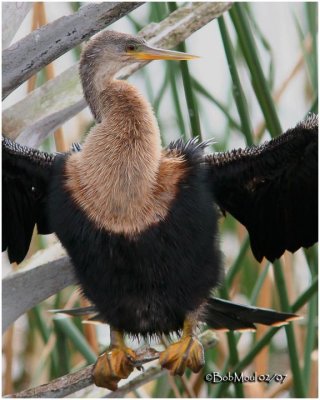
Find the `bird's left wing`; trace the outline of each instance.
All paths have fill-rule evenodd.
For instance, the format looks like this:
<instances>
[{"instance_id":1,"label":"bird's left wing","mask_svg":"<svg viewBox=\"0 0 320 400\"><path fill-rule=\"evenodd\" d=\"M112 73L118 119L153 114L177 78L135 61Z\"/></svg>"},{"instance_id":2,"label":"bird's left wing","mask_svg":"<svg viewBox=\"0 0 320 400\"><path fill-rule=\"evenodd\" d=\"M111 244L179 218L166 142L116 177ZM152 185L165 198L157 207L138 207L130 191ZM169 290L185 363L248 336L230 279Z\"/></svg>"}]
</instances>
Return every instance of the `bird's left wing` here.
<instances>
[{"instance_id":1,"label":"bird's left wing","mask_svg":"<svg viewBox=\"0 0 320 400\"><path fill-rule=\"evenodd\" d=\"M272 262L283 254L286 249L293 252L302 247L308 247L318 241L318 116L311 114L294 128L276 138L260 146L209 155L205 159L209 169L210 181L216 202L223 212L229 212L245 226L249 232L252 251L258 261L265 257Z\"/></svg>"},{"instance_id":2,"label":"bird's left wing","mask_svg":"<svg viewBox=\"0 0 320 400\"><path fill-rule=\"evenodd\" d=\"M9 261L20 263L24 258L28 251L34 227L37 223L38 232L42 234L52 233L47 220L46 207L47 188L54 159L56 154L50 154L23 146L6 138L2 138L2 215L3 219L2 238L2 251L8 250Z\"/></svg>"}]
</instances>

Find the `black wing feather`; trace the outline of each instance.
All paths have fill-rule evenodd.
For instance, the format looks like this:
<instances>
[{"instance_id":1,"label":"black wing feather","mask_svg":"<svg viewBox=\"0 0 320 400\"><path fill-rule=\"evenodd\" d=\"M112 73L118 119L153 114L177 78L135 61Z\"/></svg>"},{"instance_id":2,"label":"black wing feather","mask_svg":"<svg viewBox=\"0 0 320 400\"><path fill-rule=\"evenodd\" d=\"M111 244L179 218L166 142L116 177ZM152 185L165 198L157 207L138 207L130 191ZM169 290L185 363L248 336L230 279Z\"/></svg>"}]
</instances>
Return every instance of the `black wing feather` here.
<instances>
[{"instance_id":1,"label":"black wing feather","mask_svg":"<svg viewBox=\"0 0 320 400\"><path fill-rule=\"evenodd\" d=\"M36 223L40 234L47 234L52 232L47 221L46 206L47 185L50 177L51 167L56 155L43 152L23 146L6 138L2 138L2 168L3 172L2 191L2 214L3 218L2 239L2 251L7 249L10 262L15 262L20 263L25 257L28 251L34 227Z\"/></svg>"},{"instance_id":2,"label":"black wing feather","mask_svg":"<svg viewBox=\"0 0 320 400\"><path fill-rule=\"evenodd\" d=\"M318 117L312 113L302 122L278 137L260 146L253 146L249 148L214 154L206 157L206 162L209 167L209 171L213 192L217 203L223 212L229 212L247 228L250 236L251 246L254 255L259 262L265 257L272 262L283 254L286 249L293 252L302 247L309 247L318 241Z\"/></svg>"},{"instance_id":3,"label":"black wing feather","mask_svg":"<svg viewBox=\"0 0 320 400\"><path fill-rule=\"evenodd\" d=\"M280 326L300 317L294 314L278 312L270 309L256 307L237 304L233 302L217 298L209 298L202 320L207 323L209 327L219 330L223 329L232 330L256 330L255 323L272 326Z\"/></svg>"}]
</instances>

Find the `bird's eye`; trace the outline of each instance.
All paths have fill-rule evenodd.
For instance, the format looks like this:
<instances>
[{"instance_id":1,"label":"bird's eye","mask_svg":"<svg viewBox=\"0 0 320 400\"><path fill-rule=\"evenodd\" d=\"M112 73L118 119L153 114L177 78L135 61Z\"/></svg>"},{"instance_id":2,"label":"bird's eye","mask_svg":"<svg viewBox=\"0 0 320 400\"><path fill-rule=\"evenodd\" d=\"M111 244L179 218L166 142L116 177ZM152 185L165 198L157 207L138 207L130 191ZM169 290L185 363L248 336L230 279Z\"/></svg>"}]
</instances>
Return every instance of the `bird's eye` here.
<instances>
[{"instance_id":1,"label":"bird's eye","mask_svg":"<svg viewBox=\"0 0 320 400\"><path fill-rule=\"evenodd\" d=\"M126 47L126 51L135 51L137 48L137 46L133 44L128 44Z\"/></svg>"}]
</instances>

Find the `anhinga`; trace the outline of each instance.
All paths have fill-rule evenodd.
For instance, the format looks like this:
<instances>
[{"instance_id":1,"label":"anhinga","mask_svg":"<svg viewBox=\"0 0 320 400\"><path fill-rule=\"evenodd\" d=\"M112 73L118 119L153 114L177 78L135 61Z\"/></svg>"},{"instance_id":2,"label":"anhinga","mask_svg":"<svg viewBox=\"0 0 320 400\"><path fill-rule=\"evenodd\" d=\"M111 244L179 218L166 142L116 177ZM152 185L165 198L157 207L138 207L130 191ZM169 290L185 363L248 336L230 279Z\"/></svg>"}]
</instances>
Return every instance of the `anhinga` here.
<instances>
[{"instance_id":1,"label":"anhinga","mask_svg":"<svg viewBox=\"0 0 320 400\"><path fill-rule=\"evenodd\" d=\"M49 154L3 139L3 248L7 249L10 261L21 262L27 253L35 223L39 233L55 232L70 256L84 294L90 299L99 318L111 325L111 351L98 359L94 374L96 384L116 390L118 381L131 373L136 354L124 344L123 333L146 336L183 332L180 339L160 354L160 364L175 374L182 374L187 366L197 372L204 363L202 347L195 334L196 325L202 321L216 329L255 329L254 323L276 325L294 319L293 315L239 305L211 297L210 293L222 279L222 265L217 236L218 208L232 215L248 228L253 252L258 262L264 257L271 261L281 256L286 249L293 252L302 247L308 247L317 241L317 116L311 115L292 129L265 144L240 150L204 156L206 144L191 140L186 143L179 140L161 150L159 128L150 105L130 83L113 78L121 68L138 60L187 60L195 57L187 54L152 48L143 40L129 35L106 31L93 38L83 52L80 64L80 73L85 97L97 122L88 135L82 147L64 154Z\"/></svg>"}]
</instances>

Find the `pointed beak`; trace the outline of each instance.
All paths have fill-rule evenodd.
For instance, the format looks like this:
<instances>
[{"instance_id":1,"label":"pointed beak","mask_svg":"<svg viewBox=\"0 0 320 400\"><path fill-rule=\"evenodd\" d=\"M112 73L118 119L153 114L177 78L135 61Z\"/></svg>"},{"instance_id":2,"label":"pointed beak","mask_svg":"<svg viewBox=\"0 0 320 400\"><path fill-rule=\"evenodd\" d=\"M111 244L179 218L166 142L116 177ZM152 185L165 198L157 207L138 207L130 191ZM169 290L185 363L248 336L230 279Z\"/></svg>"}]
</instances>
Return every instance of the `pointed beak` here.
<instances>
[{"instance_id":1,"label":"pointed beak","mask_svg":"<svg viewBox=\"0 0 320 400\"><path fill-rule=\"evenodd\" d=\"M168 50L154 48L146 45L142 45L138 50L130 52L128 53L136 59L139 60L189 60L200 58L197 56L193 55L176 51L172 51Z\"/></svg>"}]
</instances>

